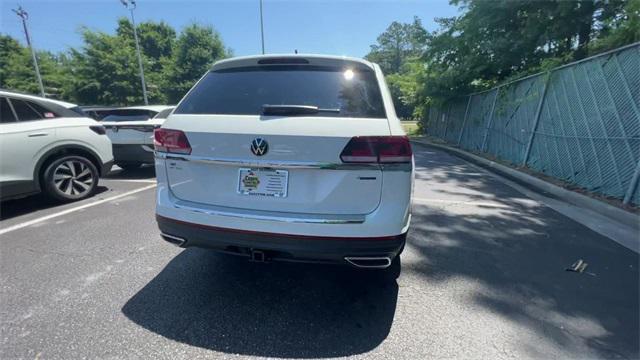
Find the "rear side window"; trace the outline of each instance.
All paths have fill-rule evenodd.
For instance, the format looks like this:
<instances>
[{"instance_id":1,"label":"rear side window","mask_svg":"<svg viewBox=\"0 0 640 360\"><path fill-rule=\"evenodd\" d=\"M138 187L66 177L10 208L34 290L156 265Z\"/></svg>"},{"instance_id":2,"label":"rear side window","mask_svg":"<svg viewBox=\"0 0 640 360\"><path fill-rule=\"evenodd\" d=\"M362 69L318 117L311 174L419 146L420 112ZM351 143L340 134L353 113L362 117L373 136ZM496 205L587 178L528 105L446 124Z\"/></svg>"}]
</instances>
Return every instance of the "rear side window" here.
<instances>
[{"instance_id":1,"label":"rear side window","mask_svg":"<svg viewBox=\"0 0 640 360\"><path fill-rule=\"evenodd\" d=\"M11 102L15 111L19 121L26 121L42 119L43 115L40 114L21 100L12 99Z\"/></svg>"},{"instance_id":2,"label":"rear side window","mask_svg":"<svg viewBox=\"0 0 640 360\"><path fill-rule=\"evenodd\" d=\"M386 117L381 94L374 71L369 70L305 65L283 65L281 66L258 66L209 72L187 96L173 113L180 114L217 114L258 115L262 113L263 105L288 105L315 106L322 109L331 109L336 111L320 112L312 116L379 118Z\"/></svg>"},{"instance_id":3,"label":"rear side window","mask_svg":"<svg viewBox=\"0 0 640 360\"><path fill-rule=\"evenodd\" d=\"M18 117L19 121L29 121L43 119L54 118L58 115L40 105L30 101L15 99L11 99L11 103Z\"/></svg>"},{"instance_id":4,"label":"rear side window","mask_svg":"<svg viewBox=\"0 0 640 360\"><path fill-rule=\"evenodd\" d=\"M16 120L14 115L10 107L6 98L4 97L0 97L0 123L8 123L15 122Z\"/></svg>"}]
</instances>

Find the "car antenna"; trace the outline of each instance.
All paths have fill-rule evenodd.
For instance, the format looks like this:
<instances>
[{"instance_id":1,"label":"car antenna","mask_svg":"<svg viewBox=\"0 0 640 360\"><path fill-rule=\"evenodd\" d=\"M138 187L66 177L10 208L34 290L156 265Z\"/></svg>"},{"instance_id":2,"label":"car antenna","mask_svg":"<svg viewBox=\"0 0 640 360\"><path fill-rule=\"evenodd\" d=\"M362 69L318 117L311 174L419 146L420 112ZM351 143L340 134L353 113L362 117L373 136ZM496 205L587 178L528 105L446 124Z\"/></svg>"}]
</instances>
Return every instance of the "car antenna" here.
<instances>
[{"instance_id":1,"label":"car antenna","mask_svg":"<svg viewBox=\"0 0 640 360\"><path fill-rule=\"evenodd\" d=\"M294 49L294 53L297 54L298 54L298 50L296 49Z\"/></svg>"}]
</instances>

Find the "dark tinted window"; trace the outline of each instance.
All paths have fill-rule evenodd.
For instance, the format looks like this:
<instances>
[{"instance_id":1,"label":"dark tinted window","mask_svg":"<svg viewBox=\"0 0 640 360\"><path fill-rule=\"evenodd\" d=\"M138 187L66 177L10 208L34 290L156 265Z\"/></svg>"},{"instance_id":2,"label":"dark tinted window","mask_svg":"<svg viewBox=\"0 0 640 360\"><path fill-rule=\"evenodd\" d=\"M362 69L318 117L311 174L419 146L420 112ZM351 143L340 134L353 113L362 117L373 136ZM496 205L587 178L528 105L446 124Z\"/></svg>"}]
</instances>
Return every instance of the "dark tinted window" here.
<instances>
[{"instance_id":1,"label":"dark tinted window","mask_svg":"<svg viewBox=\"0 0 640 360\"><path fill-rule=\"evenodd\" d=\"M79 106L75 106L68 109L69 110L83 117L87 117L88 116Z\"/></svg>"},{"instance_id":2,"label":"dark tinted window","mask_svg":"<svg viewBox=\"0 0 640 360\"><path fill-rule=\"evenodd\" d=\"M138 109L114 109L102 112L101 117L101 121L141 121L148 120L154 117L158 113L152 110Z\"/></svg>"},{"instance_id":3,"label":"dark tinted window","mask_svg":"<svg viewBox=\"0 0 640 360\"><path fill-rule=\"evenodd\" d=\"M19 121L28 121L35 120L44 119L47 114L51 114L50 112L38 105L30 102L16 99L11 99L11 103L18 117ZM54 116L46 116L49 117L56 117Z\"/></svg>"},{"instance_id":4,"label":"dark tinted window","mask_svg":"<svg viewBox=\"0 0 640 360\"><path fill-rule=\"evenodd\" d=\"M228 114L251 115L261 114L263 105L299 105L314 106L325 109L338 109L340 112L321 112L313 116L361 117L386 118L381 95L374 72L365 70L348 70L344 68L301 65L295 66L288 66L260 66L210 72L183 101L174 113L191 114Z\"/></svg>"},{"instance_id":5,"label":"dark tinted window","mask_svg":"<svg viewBox=\"0 0 640 360\"><path fill-rule=\"evenodd\" d=\"M8 103L6 98L2 97L0 97L0 123L4 123L15 122L15 117Z\"/></svg>"},{"instance_id":6,"label":"dark tinted window","mask_svg":"<svg viewBox=\"0 0 640 360\"><path fill-rule=\"evenodd\" d=\"M29 101L24 100L24 101L27 105L38 113L42 115L43 118L55 118L60 116L50 109L48 109L37 103Z\"/></svg>"},{"instance_id":7,"label":"dark tinted window","mask_svg":"<svg viewBox=\"0 0 640 360\"><path fill-rule=\"evenodd\" d=\"M166 119L174 109L175 108L171 107L163 110L157 114L154 118L155 119Z\"/></svg>"}]
</instances>

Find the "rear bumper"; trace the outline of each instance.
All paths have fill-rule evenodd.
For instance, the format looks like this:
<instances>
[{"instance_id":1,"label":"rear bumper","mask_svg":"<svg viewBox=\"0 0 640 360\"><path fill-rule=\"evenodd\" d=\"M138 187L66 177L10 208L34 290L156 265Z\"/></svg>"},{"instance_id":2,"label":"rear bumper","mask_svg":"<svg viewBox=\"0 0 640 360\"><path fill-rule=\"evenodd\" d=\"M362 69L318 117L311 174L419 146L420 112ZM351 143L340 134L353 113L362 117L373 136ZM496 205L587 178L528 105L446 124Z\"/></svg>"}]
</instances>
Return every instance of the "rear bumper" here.
<instances>
[{"instance_id":1,"label":"rear bumper","mask_svg":"<svg viewBox=\"0 0 640 360\"><path fill-rule=\"evenodd\" d=\"M110 160L102 164L100 171L100 175L102 176L106 176L110 171L114 163L114 160Z\"/></svg>"},{"instance_id":2,"label":"rear bumper","mask_svg":"<svg viewBox=\"0 0 640 360\"><path fill-rule=\"evenodd\" d=\"M113 153L114 159L116 163L154 163L154 154L150 146L145 144L113 144ZM146 148L150 150L144 149Z\"/></svg>"},{"instance_id":3,"label":"rear bumper","mask_svg":"<svg viewBox=\"0 0 640 360\"><path fill-rule=\"evenodd\" d=\"M263 251L267 259L287 261L345 263L345 257L388 257L392 259L401 251L405 243L406 233L395 236L364 238L308 236L248 231L210 226L172 219L156 214L156 220L165 240L175 244L184 240L180 247L200 247L248 257L255 250Z\"/></svg>"}]
</instances>

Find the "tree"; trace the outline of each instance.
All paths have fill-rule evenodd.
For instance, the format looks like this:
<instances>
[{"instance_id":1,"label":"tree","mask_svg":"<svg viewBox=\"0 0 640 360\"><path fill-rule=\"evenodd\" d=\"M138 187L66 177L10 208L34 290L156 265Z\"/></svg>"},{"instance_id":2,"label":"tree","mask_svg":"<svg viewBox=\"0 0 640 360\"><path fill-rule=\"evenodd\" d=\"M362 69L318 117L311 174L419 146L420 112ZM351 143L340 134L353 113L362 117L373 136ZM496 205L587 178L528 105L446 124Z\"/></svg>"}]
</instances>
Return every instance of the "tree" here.
<instances>
[{"instance_id":1,"label":"tree","mask_svg":"<svg viewBox=\"0 0 640 360\"><path fill-rule=\"evenodd\" d=\"M438 20L441 29L431 35L423 59L429 72L421 89L423 97L436 98L445 100L494 86L498 83L528 75L573 60L584 58L594 41L598 44L599 39L620 29L621 41L611 40L618 46L637 38L632 27L625 27L633 21L633 3L620 0L557 1L507 1L453 0L452 4L461 5L463 12L459 17Z\"/></svg>"},{"instance_id":2,"label":"tree","mask_svg":"<svg viewBox=\"0 0 640 360\"><path fill-rule=\"evenodd\" d=\"M417 84L410 74L411 66L407 67L409 63L419 58L424 51L428 40L428 34L418 17L414 17L413 23L403 23L393 22L377 39L377 44L371 46L371 51L364 57L378 64L387 76L387 80L397 113L399 117L407 119L412 117L415 105L410 94L404 92L415 88Z\"/></svg>"},{"instance_id":3,"label":"tree","mask_svg":"<svg viewBox=\"0 0 640 360\"><path fill-rule=\"evenodd\" d=\"M195 83L212 65L215 61L226 57L230 55L230 51L224 47L223 43L218 33L210 26L201 26L196 24L192 24L183 29L175 44L172 56L167 66L164 86L169 102L174 103L178 102Z\"/></svg>"},{"instance_id":4,"label":"tree","mask_svg":"<svg viewBox=\"0 0 640 360\"><path fill-rule=\"evenodd\" d=\"M421 21L418 17L414 17L413 23L405 23L393 22L377 39L377 44L371 46L371 51L364 57L373 62L378 63L385 74L392 74L400 72L404 63L409 59L413 57L420 56L426 44L428 36L427 32L423 27Z\"/></svg>"},{"instance_id":5,"label":"tree","mask_svg":"<svg viewBox=\"0 0 640 360\"><path fill-rule=\"evenodd\" d=\"M31 93L39 93L39 87L37 81L31 53L29 49L23 46L16 40L8 36L0 35L0 87L10 89ZM64 96L63 90L65 81L65 77L62 71L62 56L53 54L45 51L38 51L36 55L37 57L45 91L48 96L56 97L60 97Z\"/></svg>"},{"instance_id":6,"label":"tree","mask_svg":"<svg viewBox=\"0 0 640 360\"><path fill-rule=\"evenodd\" d=\"M125 18L120 18L114 35L82 29L83 47L58 54L39 51L37 55L46 93L51 96L86 105L94 104L105 105L130 105L139 104L143 102L132 24ZM230 55L231 51L225 47L218 33L211 26L189 25L178 36L173 28L164 22L150 22L138 24L138 32L149 99L151 103L176 103L215 61ZM38 93L30 52L17 41L9 36L0 35L0 87L33 93Z\"/></svg>"},{"instance_id":7,"label":"tree","mask_svg":"<svg viewBox=\"0 0 640 360\"><path fill-rule=\"evenodd\" d=\"M140 88L138 69L135 51L130 45L128 40L122 36L105 34L84 29L82 34L85 45L82 51L72 49L68 71L72 74L72 82L71 89L77 102L84 104L119 105L142 103L142 94ZM149 94L152 102L154 99L153 93Z\"/></svg>"},{"instance_id":8,"label":"tree","mask_svg":"<svg viewBox=\"0 0 640 360\"><path fill-rule=\"evenodd\" d=\"M589 53L593 54L617 48L621 46L633 43L640 41L640 1L635 0L626 2L620 0L618 5L605 8L598 18L600 24L597 28L598 36L590 45Z\"/></svg>"},{"instance_id":9,"label":"tree","mask_svg":"<svg viewBox=\"0 0 640 360\"><path fill-rule=\"evenodd\" d=\"M20 54L23 50L21 45L16 40L9 36L5 35L0 35L0 87L4 88L8 88L7 82L11 76L11 72L9 72L9 65L12 57Z\"/></svg>"}]
</instances>

